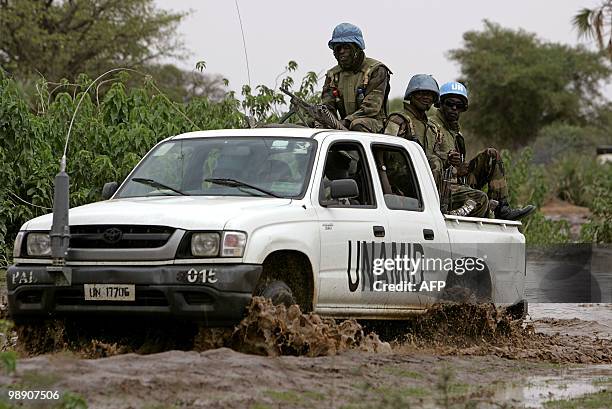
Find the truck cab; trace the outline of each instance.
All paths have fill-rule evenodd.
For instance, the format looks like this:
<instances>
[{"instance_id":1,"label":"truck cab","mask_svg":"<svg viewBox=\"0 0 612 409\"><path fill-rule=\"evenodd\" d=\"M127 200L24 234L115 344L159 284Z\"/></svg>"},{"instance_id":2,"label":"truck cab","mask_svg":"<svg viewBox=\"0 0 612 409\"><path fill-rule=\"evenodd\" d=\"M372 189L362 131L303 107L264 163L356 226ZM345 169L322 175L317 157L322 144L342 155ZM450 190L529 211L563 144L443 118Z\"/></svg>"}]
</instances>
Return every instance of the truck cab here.
<instances>
[{"instance_id":1,"label":"truck cab","mask_svg":"<svg viewBox=\"0 0 612 409\"><path fill-rule=\"evenodd\" d=\"M15 243L14 264L7 270L9 313L16 318L93 314L150 315L194 319L212 327L238 323L253 296L261 295L286 304L298 303L303 310L339 318L397 319L425 309L434 303L461 298L510 305L524 300L525 238L518 230L519 222L442 215L435 183L424 153L418 144L395 137L345 131L290 128L265 128L261 129L200 131L174 136L156 144L107 200L70 209L70 242L66 260L67 273L59 274L51 265L49 236L52 214L30 220L22 226Z\"/></svg>"}]
</instances>

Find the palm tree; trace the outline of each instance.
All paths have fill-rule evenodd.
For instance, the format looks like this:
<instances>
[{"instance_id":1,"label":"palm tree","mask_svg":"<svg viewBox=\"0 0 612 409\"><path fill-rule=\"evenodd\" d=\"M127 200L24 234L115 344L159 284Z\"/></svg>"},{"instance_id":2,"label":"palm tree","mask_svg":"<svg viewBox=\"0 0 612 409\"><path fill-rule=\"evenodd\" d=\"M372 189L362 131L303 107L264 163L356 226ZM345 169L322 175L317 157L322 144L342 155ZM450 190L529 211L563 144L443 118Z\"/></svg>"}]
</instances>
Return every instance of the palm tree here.
<instances>
[{"instance_id":1,"label":"palm tree","mask_svg":"<svg viewBox=\"0 0 612 409\"><path fill-rule=\"evenodd\" d=\"M572 23L577 30L579 38L594 38L597 42L599 49L607 53L608 57L612 60L612 0L603 0L600 6L591 9L587 8L581 9L573 18Z\"/></svg>"}]
</instances>

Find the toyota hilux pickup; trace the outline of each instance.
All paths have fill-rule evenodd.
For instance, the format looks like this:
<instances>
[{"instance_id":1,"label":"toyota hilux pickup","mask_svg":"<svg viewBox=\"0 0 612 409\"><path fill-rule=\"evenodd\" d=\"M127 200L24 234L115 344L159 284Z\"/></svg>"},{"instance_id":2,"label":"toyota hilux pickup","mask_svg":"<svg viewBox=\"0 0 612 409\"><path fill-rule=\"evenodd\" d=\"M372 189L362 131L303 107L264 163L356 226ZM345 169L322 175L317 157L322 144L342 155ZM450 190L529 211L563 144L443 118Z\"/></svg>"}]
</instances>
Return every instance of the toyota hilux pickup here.
<instances>
[{"instance_id":1,"label":"toyota hilux pickup","mask_svg":"<svg viewBox=\"0 0 612 409\"><path fill-rule=\"evenodd\" d=\"M363 133L301 128L264 128L189 132L168 138L155 145L120 185L108 182L103 189L105 200L69 210L69 245L64 272L52 268L49 233L52 225L52 213L25 222L15 240L14 263L7 270L9 312L15 319L99 314L166 317L196 320L211 326L232 325L240 320L253 296L260 295L284 304L297 303L304 310L336 318L398 319L426 309L433 304L462 297L508 305L523 303L525 275L525 241L518 222L444 215L440 210L440 200L425 154L418 144L397 137Z\"/></svg>"}]
</instances>

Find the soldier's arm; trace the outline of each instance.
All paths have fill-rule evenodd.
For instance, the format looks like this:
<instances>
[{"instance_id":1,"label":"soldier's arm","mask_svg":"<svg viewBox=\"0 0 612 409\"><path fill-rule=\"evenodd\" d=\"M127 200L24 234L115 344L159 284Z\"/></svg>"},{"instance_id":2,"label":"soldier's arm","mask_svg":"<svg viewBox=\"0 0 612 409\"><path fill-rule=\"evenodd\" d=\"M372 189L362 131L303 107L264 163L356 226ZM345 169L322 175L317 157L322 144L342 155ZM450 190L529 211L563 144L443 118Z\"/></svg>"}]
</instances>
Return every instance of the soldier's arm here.
<instances>
[{"instance_id":1,"label":"soldier's arm","mask_svg":"<svg viewBox=\"0 0 612 409\"><path fill-rule=\"evenodd\" d=\"M383 66L378 66L372 73L365 91L365 96L360 108L351 115L347 115L346 119L352 121L357 118L375 118L383 108L385 94L390 78L389 71Z\"/></svg>"},{"instance_id":2,"label":"soldier's arm","mask_svg":"<svg viewBox=\"0 0 612 409\"><path fill-rule=\"evenodd\" d=\"M388 121L384 129L384 133L388 135L404 137L406 139L412 139L408 131L408 127L404 119L398 115L393 115L393 114L389 116Z\"/></svg>"},{"instance_id":3,"label":"soldier's arm","mask_svg":"<svg viewBox=\"0 0 612 409\"><path fill-rule=\"evenodd\" d=\"M336 103L336 99L333 94L333 88L330 86L331 82L331 78L328 76L326 76L322 91L321 100L322 104L326 105L331 112L336 113L337 111Z\"/></svg>"}]
</instances>

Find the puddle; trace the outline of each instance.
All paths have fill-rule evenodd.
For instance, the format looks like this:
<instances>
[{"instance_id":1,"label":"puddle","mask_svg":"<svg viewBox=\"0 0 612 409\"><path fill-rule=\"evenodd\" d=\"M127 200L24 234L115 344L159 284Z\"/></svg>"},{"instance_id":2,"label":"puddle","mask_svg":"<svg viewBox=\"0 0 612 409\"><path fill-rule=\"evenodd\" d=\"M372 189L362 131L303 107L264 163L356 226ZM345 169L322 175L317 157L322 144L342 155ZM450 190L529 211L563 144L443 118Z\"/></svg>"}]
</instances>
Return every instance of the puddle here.
<instances>
[{"instance_id":1,"label":"puddle","mask_svg":"<svg viewBox=\"0 0 612 409\"><path fill-rule=\"evenodd\" d=\"M547 334L559 333L569 335L586 335L599 338L612 339L612 304L602 303L591 303L587 304L569 303L534 303L529 305L529 314L534 326L536 332L541 332Z\"/></svg>"},{"instance_id":2,"label":"puddle","mask_svg":"<svg viewBox=\"0 0 612 409\"><path fill-rule=\"evenodd\" d=\"M545 402L553 400L560 400L576 398L584 395L598 392L607 389L610 385L595 383L602 379L612 379L612 365L597 365L581 368L564 369L558 376L538 376L528 377L523 385L507 386L495 392L494 401L510 403L519 407L532 408L543 408Z\"/></svg>"}]
</instances>

